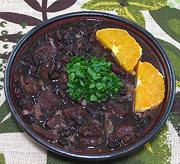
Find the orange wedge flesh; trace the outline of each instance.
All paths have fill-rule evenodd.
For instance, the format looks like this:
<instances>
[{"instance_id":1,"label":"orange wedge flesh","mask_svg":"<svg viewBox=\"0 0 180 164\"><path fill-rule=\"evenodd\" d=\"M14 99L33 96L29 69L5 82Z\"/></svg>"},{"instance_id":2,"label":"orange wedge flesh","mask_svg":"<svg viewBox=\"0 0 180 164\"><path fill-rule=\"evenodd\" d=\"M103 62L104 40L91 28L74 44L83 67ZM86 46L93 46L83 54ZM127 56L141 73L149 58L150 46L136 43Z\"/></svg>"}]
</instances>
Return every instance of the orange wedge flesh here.
<instances>
[{"instance_id":1,"label":"orange wedge flesh","mask_svg":"<svg viewBox=\"0 0 180 164\"><path fill-rule=\"evenodd\" d=\"M126 31L121 29L111 28L106 28L104 29L98 30L96 33L96 37L99 42L106 48L111 50L115 56L117 60L123 69L124 69L128 72L130 72L132 73L138 61L141 56L142 52L142 50L140 46L132 36Z\"/></svg>"},{"instance_id":2,"label":"orange wedge flesh","mask_svg":"<svg viewBox=\"0 0 180 164\"><path fill-rule=\"evenodd\" d=\"M140 62L140 60L137 66L137 72L136 76L137 80L137 83L135 91L135 112L143 112L149 109L152 109L156 107L163 101L164 97L165 88L164 81L162 74L151 64L147 62Z\"/></svg>"}]
</instances>

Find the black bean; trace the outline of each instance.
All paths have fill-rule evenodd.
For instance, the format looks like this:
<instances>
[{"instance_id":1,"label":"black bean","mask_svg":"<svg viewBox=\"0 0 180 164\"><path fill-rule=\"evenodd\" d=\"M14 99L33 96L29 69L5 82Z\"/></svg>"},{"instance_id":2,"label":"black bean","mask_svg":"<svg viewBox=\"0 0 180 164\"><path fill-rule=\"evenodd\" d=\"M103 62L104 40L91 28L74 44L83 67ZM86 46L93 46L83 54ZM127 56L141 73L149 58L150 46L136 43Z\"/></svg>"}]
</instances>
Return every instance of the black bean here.
<instances>
[{"instance_id":1,"label":"black bean","mask_svg":"<svg viewBox=\"0 0 180 164\"><path fill-rule=\"evenodd\" d=\"M27 99L23 98L18 100L18 105L23 106L29 102L29 100Z\"/></svg>"},{"instance_id":2,"label":"black bean","mask_svg":"<svg viewBox=\"0 0 180 164\"><path fill-rule=\"evenodd\" d=\"M27 123L30 124L34 123L36 120L35 114L28 114L30 115L25 115L24 117Z\"/></svg>"},{"instance_id":3,"label":"black bean","mask_svg":"<svg viewBox=\"0 0 180 164\"><path fill-rule=\"evenodd\" d=\"M45 120L41 120L39 121L39 125L44 128L47 128L46 123L47 125L47 119Z\"/></svg>"},{"instance_id":4,"label":"black bean","mask_svg":"<svg viewBox=\"0 0 180 164\"><path fill-rule=\"evenodd\" d=\"M85 108L87 111L89 113L93 116L95 116L95 112L93 108L89 106L85 106L87 107Z\"/></svg>"},{"instance_id":5,"label":"black bean","mask_svg":"<svg viewBox=\"0 0 180 164\"><path fill-rule=\"evenodd\" d=\"M134 119L135 117L136 126L140 128L144 128L149 122L150 120L150 116L141 117L137 115L135 115Z\"/></svg>"},{"instance_id":6,"label":"black bean","mask_svg":"<svg viewBox=\"0 0 180 164\"><path fill-rule=\"evenodd\" d=\"M96 111L95 114L96 118L98 119L100 123L103 123L105 119L105 113L101 111Z\"/></svg>"},{"instance_id":7,"label":"black bean","mask_svg":"<svg viewBox=\"0 0 180 164\"><path fill-rule=\"evenodd\" d=\"M115 139L116 140L110 141L108 142L107 147L111 149L115 149L121 146L121 142L120 141Z\"/></svg>"},{"instance_id":8,"label":"black bean","mask_svg":"<svg viewBox=\"0 0 180 164\"><path fill-rule=\"evenodd\" d=\"M39 60L38 56L35 55L34 58L35 65L38 66L39 64Z\"/></svg>"},{"instance_id":9,"label":"black bean","mask_svg":"<svg viewBox=\"0 0 180 164\"><path fill-rule=\"evenodd\" d=\"M85 51L88 52L92 49L92 45L90 44L86 44Z\"/></svg>"},{"instance_id":10,"label":"black bean","mask_svg":"<svg viewBox=\"0 0 180 164\"><path fill-rule=\"evenodd\" d=\"M63 146L68 145L68 140L67 139L60 136L58 139L58 143Z\"/></svg>"},{"instance_id":11,"label":"black bean","mask_svg":"<svg viewBox=\"0 0 180 164\"><path fill-rule=\"evenodd\" d=\"M58 30L56 33L57 40L60 41L62 40L62 33Z\"/></svg>"},{"instance_id":12,"label":"black bean","mask_svg":"<svg viewBox=\"0 0 180 164\"><path fill-rule=\"evenodd\" d=\"M73 52L75 52L75 50L70 51L69 49L68 52L67 50L65 54L68 56L73 56L74 54L77 55Z\"/></svg>"},{"instance_id":13,"label":"black bean","mask_svg":"<svg viewBox=\"0 0 180 164\"><path fill-rule=\"evenodd\" d=\"M64 49L65 45L63 43L59 43L58 47L60 50Z\"/></svg>"},{"instance_id":14,"label":"black bean","mask_svg":"<svg viewBox=\"0 0 180 164\"><path fill-rule=\"evenodd\" d=\"M60 75L58 74L60 73L54 72L50 75L50 79L53 80L55 80L59 78Z\"/></svg>"},{"instance_id":15,"label":"black bean","mask_svg":"<svg viewBox=\"0 0 180 164\"><path fill-rule=\"evenodd\" d=\"M84 117L83 119L80 115L78 118L77 116L76 122L78 126L80 126L84 124L85 122Z\"/></svg>"},{"instance_id":16,"label":"black bean","mask_svg":"<svg viewBox=\"0 0 180 164\"><path fill-rule=\"evenodd\" d=\"M63 129L59 132L60 136L60 137L67 138L70 136L71 136L72 133L71 132L69 129Z\"/></svg>"}]
</instances>

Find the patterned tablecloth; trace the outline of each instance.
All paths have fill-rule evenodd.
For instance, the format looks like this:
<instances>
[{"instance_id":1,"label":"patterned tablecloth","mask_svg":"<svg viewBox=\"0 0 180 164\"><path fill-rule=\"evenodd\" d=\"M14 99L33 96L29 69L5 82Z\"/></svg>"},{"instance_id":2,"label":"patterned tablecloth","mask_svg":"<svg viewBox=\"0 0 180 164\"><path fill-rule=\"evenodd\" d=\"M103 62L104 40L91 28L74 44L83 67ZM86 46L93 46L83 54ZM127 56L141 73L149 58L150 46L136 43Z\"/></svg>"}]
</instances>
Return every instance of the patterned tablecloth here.
<instances>
[{"instance_id":1,"label":"patterned tablecloth","mask_svg":"<svg viewBox=\"0 0 180 164\"><path fill-rule=\"evenodd\" d=\"M41 164L72 163L79 162L63 158L48 152L36 144L35 144L33 140L19 128L11 114L5 98L3 89L4 87L4 72L7 60L10 55L13 48L21 37L32 28L43 21L58 15L71 12L85 10L92 10L108 12L125 17L136 22L155 36L165 49L171 61L175 71L176 78L177 92L180 91L180 12L180 0L98 0L22 0L1 0L0 3L0 164ZM180 111L179 100L180 94L177 93L176 98L176 102L168 120L157 136L140 150L132 154L125 158L112 161L112 163L149 164L165 164L169 163L176 164L180 164Z\"/></svg>"}]
</instances>

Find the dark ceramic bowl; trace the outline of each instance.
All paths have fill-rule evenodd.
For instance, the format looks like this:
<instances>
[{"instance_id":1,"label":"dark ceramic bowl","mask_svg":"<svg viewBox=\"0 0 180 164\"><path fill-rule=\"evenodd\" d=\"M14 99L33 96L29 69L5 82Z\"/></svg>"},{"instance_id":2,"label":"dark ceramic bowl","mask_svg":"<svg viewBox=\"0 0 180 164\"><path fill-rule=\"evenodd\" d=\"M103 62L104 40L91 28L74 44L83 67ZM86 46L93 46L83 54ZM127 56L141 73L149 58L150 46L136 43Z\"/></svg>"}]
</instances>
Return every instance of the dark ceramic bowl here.
<instances>
[{"instance_id":1,"label":"dark ceramic bowl","mask_svg":"<svg viewBox=\"0 0 180 164\"><path fill-rule=\"evenodd\" d=\"M175 91L175 79L172 66L166 54L162 48L152 35L137 25L127 20L120 17L105 13L95 12L77 12L58 16L47 21L37 26L28 32L20 41L17 45L10 57L7 66L5 74L5 94L11 110L18 123L22 128L26 132L39 143L49 150L60 155L73 158L95 160L100 160L111 159L117 157L121 157L130 153L136 150L142 146L154 136L161 128L167 119L171 109L173 103ZM69 22L77 22L82 19L97 20L108 22L114 26L127 30L135 39L139 42L143 49L143 53L148 55L143 56L142 60L148 61L154 64L164 76L165 82L165 98L160 108L161 108L158 118L153 125L146 135L137 142L136 143L121 149L105 153L97 154L79 154L67 151L63 149L51 144L40 137L26 124L23 121L17 109L16 103L14 99L13 82L15 68L17 64L22 56L24 51L30 43L34 42L37 38L51 30L61 24L65 24Z\"/></svg>"}]
</instances>

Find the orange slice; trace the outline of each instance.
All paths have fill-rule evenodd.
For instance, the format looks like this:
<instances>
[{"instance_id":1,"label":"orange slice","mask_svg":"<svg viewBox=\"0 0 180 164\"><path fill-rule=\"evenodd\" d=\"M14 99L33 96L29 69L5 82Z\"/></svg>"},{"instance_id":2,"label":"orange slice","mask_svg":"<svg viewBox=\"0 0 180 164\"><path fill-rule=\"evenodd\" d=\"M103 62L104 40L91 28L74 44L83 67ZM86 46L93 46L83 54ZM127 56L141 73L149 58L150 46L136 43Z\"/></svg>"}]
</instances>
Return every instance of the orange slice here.
<instances>
[{"instance_id":1,"label":"orange slice","mask_svg":"<svg viewBox=\"0 0 180 164\"><path fill-rule=\"evenodd\" d=\"M96 37L104 47L111 50L114 54L117 60L123 69L124 69L128 72L130 72L132 73L138 61L141 56L142 52L142 50L140 46L132 36L126 31L121 29L111 28L107 28L99 30L96 33Z\"/></svg>"},{"instance_id":2,"label":"orange slice","mask_svg":"<svg viewBox=\"0 0 180 164\"><path fill-rule=\"evenodd\" d=\"M149 109L152 109L156 107L163 101L164 97L165 88L164 81L162 74L151 64L147 62L140 62L140 60L137 66L137 72L136 76L137 80L137 83L135 91L135 112L143 112Z\"/></svg>"}]
</instances>

